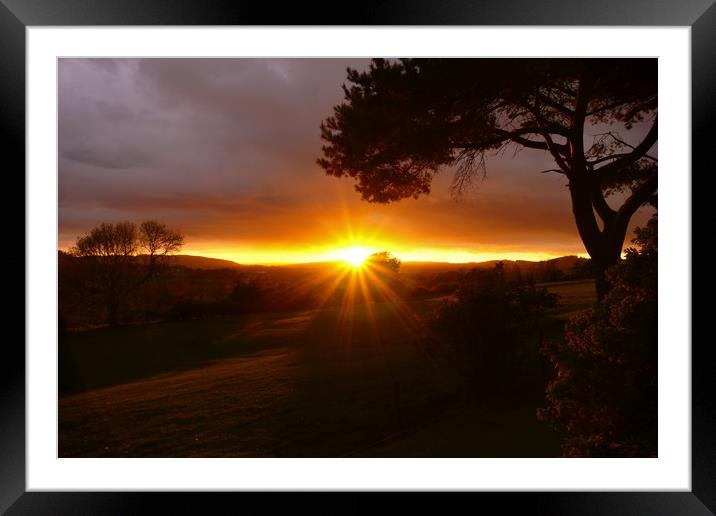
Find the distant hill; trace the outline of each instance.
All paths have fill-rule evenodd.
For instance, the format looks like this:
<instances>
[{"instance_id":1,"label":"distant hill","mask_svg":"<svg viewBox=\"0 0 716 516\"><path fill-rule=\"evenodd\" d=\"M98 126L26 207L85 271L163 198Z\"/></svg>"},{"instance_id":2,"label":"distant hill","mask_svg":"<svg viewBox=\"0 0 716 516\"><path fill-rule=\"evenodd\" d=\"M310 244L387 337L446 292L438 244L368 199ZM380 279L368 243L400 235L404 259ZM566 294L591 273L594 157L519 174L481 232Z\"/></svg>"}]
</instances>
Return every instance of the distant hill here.
<instances>
[{"instance_id":1,"label":"distant hill","mask_svg":"<svg viewBox=\"0 0 716 516\"><path fill-rule=\"evenodd\" d=\"M577 256L564 256L552 259L540 261L515 260L495 260L480 262L457 263L437 262L404 262L401 266L401 271L406 272L445 272L463 269L482 268L492 268L499 262L504 263L506 267L512 267L517 266L527 271L536 267L545 267L554 268L562 272L566 273L570 271L576 266L582 265L588 260Z\"/></svg>"},{"instance_id":2,"label":"distant hill","mask_svg":"<svg viewBox=\"0 0 716 516\"><path fill-rule=\"evenodd\" d=\"M173 255L169 257L169 264L177 266L183 266L188 268L209 270L218 269L234 269L259 268L263 266L250 266L242 265L230 260L218 259L201 256L187 255ZM58 258L65 261L76 260L72 255L62 250L58 250ZM140 263L146 263L148 259L148 255L137 255L134 259Z\"/></svg>"},{"instance_id":3,"label":"distant hill","mask_svg":"<svg viewBox=\"0 0 716 516\"><path fill-rule=\"evenodd\" d=\"M577 256L565 256L546 261L549 262L554 263L557 269L563 272L568 272L572 270L577 266L581 266L585 264L588 260Z\"/></svg>"},{"instance_id":4,"label":"distant hill","mask_svg":"<svg viewBox=\"0 0 716 516\"><path fill-rule=\"evenodd\" d=\"M169 257L168 263L173 266L187 267L191 269L208 270L214 270L225 269L238 270L244 272L256 272L265 270L269 267L261 265L244 265L230 260L213 258L201 256L179 254L181 255L173 255ZM148 259L148 255L139 255L136 259L145 261Z\"/></svg>"},{"instance_id":5,"label":"distant hill","mask_svg":"<svg viewBox=\"0 0 716 516\"><path fill-rule=\"evenodd\" d=\"M276 271L277 269L297 271L312 271L317 269L321 269L333 262L300 263L294 264L268 265L254 264L242 264L229 260L190 255L172 255L170 264L178 266L183 266L188 268L208 270L223 269L230 269L239 270L243 272L266 272L271 270Z\"/></svg>"},{"instance_id":6,"label":"distant hill","mask_svg":"<svg viewBox=\"0 0 716 516\"><path fill-rule=\"evenodd\" d=\"M175 255L170 258L170 264L191 268L198 269L242 269L246 267L233 261L229 260L190 255Z\"/></svg>"},{"instance_id":7,"label":"distant hill","mask_svg":"<svg viewBox=\"0 0 716 516\"><path fill-rule=\"evenodd\" d=\"M572 271L577 267L584 265L587 259L575 256L564 256L548 260L540 261L512 260L494 260L482 262L455 263L441 262L403 262L400 271L407 274L434 274L479 268L492 268L500 261L504 263L507 269L518 267L524 273L548 269L557 270L566 274ZM263 272L276 269L309 271L321 268L336 262L324 262L278 265L252 265L240 264L231 260L212 258L201 256L180 254L172 256L170 264L194 269L209 270L226 269L239 270L245 272ZM143 261L147 259L146 255L141 255L137 258ZM67 256L64 252L60 251L60 257Z\"/></svg>"}]
</instances>

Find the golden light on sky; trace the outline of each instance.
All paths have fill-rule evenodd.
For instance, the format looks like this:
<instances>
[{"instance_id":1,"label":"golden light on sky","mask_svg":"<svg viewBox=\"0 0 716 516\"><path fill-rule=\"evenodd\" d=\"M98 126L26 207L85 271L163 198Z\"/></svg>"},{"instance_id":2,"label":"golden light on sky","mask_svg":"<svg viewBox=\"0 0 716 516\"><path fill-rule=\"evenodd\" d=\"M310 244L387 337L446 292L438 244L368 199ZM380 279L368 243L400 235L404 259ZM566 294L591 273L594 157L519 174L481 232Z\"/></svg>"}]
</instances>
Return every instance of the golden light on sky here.
<instances>
[{"instance_id":1,"label":"golden light on sky","mask_svg":"<svg viewBox=\"0 0 716 516\"><path fill-rule=\"evenodd\" d=\"M403 262L430 262L463 263L499 260L518 260L539 261L559 257L565 254L542 252L514 252L497 250L478 252L468 249L444 248L413 248L385 243L373 243L348 247L339 247L334 244L327 244L323 247L315 246L304 248L283 249L275 248L240 248L196 247L188 246L183 250L183 254L196 255L229 260L239 263L277 265L295 263L309 263L333 261L341 261L353 264L361 264L372 252L389 251ZM576 253L580 256L588 257L587 253Z\"/></svg>"},{"instance_id":2,"label":"golden light on sky","mask_svg":"<svg viewBox=\"0 0 716 516\"><path fill-rule=\"evenodd\" d=\"M59 110L59 249L68 250L78 237L103 222L158 220L185 234L183 253L231 260L244 264L278 264L335 261L358 262L364 253L388 251L401 260L461 263L494 260L541 260L567 255L587 255L574 223L568 191L562 176L538 173L554 166L549 155L530 149L513 156L488 159L488 178L458 200L449 195L453 170L442 170L432 183L430 195L383 205L362 202L351 181L327 176L316 162L321 152L319 124L341 100L347 65L362 70L369 62L364 59L60 59L58 80ZM631 227L644 224L651 214L645 209L632 219Z\"/></svg>"},{"instance_id":3,"label":"golden light on sky","mask_svg":"<svg viewBox=\"0 0 716 516\"><path fill-rule=\"evenodd\" d=\"M359 268L363 265L365 260L373 253L377 250L361 246L352 246L347 248L339 249L335 253L338 258L355 268Z\"/></svg>"}]
</instances>

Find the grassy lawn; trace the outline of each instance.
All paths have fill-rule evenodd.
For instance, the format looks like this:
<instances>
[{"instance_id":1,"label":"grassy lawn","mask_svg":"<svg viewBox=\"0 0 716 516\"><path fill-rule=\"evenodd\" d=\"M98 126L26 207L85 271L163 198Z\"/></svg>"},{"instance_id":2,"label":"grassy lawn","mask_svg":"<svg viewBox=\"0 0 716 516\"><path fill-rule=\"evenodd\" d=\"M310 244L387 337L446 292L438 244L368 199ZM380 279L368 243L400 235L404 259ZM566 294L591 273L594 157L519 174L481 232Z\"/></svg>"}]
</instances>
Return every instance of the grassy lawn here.
<instances>
[{"instance_id":1,"label":"grassy lawn","mask_svg":"<svg viewBox=\"0 0 716 516\"><path fill-rule=\"evenodd\" d=\"M460 395L455 371L425 355L417 343L425 333L424 316L433 309L434 302L424 301L402 306L382 303L352 307L221 319L196 320L122 327L67 335L60 344L59 456L212 457L261 456L306 457L335 456L558 456L558 438L535 418L535 410L542 403L544 370L519 380L521 393L494 393L487 402L467 401ZM589 302L589 284L578 283L549 286L565 301L560 316Z\"/></svg>"},{"instance_id":2,"label":"grassy lawn","mask_svg":"<svg viewBox=\"0 0 716 516\"><path fill-rule=\"evenodd\" d=\"M572 281L552 283L539 285L545 287L551 292L559 295L560 307L554 312L560 319L565 320L571 317L576 313L589 307L596 301L596 291L593 279Z\"/></svg>"}]
</instances>

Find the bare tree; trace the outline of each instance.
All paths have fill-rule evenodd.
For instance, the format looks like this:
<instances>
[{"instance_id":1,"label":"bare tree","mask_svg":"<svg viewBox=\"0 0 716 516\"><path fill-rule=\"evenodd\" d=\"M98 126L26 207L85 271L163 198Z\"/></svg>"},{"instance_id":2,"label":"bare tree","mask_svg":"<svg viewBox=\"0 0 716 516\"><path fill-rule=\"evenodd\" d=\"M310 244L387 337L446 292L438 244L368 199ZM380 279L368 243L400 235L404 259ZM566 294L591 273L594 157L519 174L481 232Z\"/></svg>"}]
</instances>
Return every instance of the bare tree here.
<instances>
[{"instance_id":1,"label":"bare tree","mask_svg":"<svg viewBox=\"0 0 716 516\"><path fill-rule=\"evenodd\" d=\"M169 228L166 224L160 223L154 220L149 220L142 223L139 228L139 246L148 256L148 261L149 265L144 281L148 279L155 273L157 266L161 264L164 258L179 251L182 247L184 243L184 236L179 232Z\"/></svg>"},{"instance_id":2,"label":"bare tree","mask_svg":"<svg viewBox=\"0 0 716 516\"><path fill-rule=\"evenodd\" d=\"M98 292L103 297L106 304L107 324L112 326L117 324L120 305L128 293L144 281L153 273L157 260L181 249L183 242L183 237L180 233L154 221L148 221L141 224L139 228L132 222L125 221L114 224L110 223L102 223L89 231L86 235L78 237L76 244L69 252L73 255L87 261L92 269L92 289ZM139 267L135 257L143 250L147 251L149 258L148 270L141 280L137 281Z\"/></svg>"},{"instance_id":3,"label":"bare tree","mask_svg":"<svg viewBox=\"0 0 716 516\"><path fill-rule=\"evenodd\" d=\"M73 255L87 259L93 268L93 275L96 282L93 286L104 294L107 308L107 322L110 326L116 324L120 300L124 296L133 258L138 248L137 239L137 229L134 223L125 221L115 224L103 223L93 229L87 234L78 238L75 247L70 251Z\"/></svg>"}]
</instances>

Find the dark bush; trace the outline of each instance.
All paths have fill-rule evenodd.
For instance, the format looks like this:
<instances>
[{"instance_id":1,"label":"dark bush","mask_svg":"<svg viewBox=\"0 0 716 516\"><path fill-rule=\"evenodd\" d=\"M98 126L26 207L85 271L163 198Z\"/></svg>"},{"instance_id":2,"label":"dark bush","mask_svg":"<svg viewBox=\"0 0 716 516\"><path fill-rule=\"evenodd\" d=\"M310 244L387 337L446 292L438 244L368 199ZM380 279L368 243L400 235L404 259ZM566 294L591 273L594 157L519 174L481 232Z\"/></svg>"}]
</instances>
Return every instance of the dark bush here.
<instances>
[{"instance_id":1,"label":"dark bush","mask_svg":"<svg viewBox=\"0 0 716 516\"><path fill-rule=\"evenodd\" d=\"M539 417L548 422L563 435L563 453L567 456L657 456L657 266L656 217L646 227L636 232L638 249L629 249L622 263L610 269L607 276L611 289L598 305L575 316L566 324L564 341L549 341L545 347L545 352L554 365L556 375L547 388L548 406L538 412Z\"/></svg>"},{"instance_id":2,"label":"dark bush","mask_svg":"<svg viewBox=\"0 0 716 516\"><path fill-rule=\"evenodd\" d=\"M259 311L263 309L265 304L264 294L260 288L253 282L243 282L236 285L232 292L222 304L222 310L226 315L238 314L242 314Z\"/></svg>"},{"instance_id":3,"label":"dark bush","mask_svg":"<svg viewBox=\"0 0 716 516\"><path fill-rule=\"evenodd\" d=\"M465 280L454 296L441 305L434 323L436 334L436 344L454 362L467 384L479 394L486 392L493 393L514 381L526 354L537 355L541 328L547 309L556 305L557 297L544 289L505 280L503 268L499 265L493 270L472 272L466 276Z\"/></svg>"}]
</instances>

